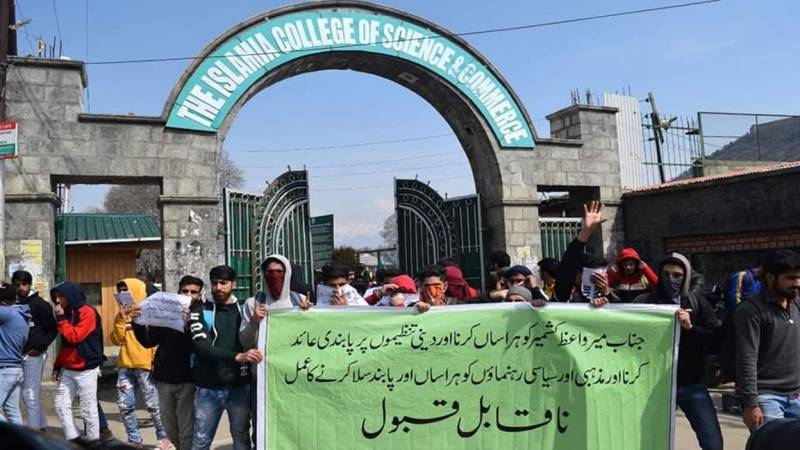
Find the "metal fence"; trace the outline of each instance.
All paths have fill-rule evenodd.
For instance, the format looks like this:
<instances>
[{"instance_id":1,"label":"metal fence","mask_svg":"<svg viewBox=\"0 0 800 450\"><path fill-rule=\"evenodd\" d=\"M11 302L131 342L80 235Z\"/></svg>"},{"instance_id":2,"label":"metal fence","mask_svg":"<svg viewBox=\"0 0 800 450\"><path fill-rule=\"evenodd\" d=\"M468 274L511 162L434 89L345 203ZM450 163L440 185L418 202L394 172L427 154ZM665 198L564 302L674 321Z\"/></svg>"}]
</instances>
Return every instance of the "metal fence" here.
<instances>
[{"instance_id":1,"label":"metal fence","mask_svg":"<svg viewBox=\"0 0 800 450\"><path fill-rule=\"evenodd\" d=\"M560 259L569 244L577 235L581 228L582 222L582 218L540 218L539 220L542 251L542 257L547 257Z\"/></svg>"},{"instance_id":2,"label":"metal fence","mask_svg":"<svg viewBox=\"0 0 800 450\"><path fill-rule=\"evenodd\" d=\"M702 146L707 162L712 163L719 161L792 161L800 159L800 116L794 115L761 114L753 113L704 112L698 112L698 119Z\"/></svg>"},{"instance_id":3,"label":"metal fence","mask_svg":"<svg viewBox=\"0 0 800 450\"><path fill-rule=\"evenodd\" d=\"M654 119L652 113L645 116L642 124L643 130L643 174L645 185L658 184L681 179L690 178L702 175L703 153L703 148L700 137L698 121L694 119L669 115L660 115Z\"/></svg>"}]
</instances>

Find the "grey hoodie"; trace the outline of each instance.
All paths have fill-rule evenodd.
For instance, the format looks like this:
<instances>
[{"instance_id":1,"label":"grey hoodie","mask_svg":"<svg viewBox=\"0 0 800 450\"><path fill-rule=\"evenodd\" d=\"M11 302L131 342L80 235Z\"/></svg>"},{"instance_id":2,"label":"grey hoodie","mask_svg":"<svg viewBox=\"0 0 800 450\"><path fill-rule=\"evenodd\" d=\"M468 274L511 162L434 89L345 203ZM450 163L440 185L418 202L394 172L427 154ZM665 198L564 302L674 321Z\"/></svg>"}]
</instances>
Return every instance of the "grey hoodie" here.
<instances>
[{"instance_id":1,"label":"grey hoodie","mask_svg":"<svg viewBox=\"0 0 800 450\"><path fill-rule=\"evenodd\" d=\"M260 303L265 303L269 309L280 308L289 308L300 305L300 297L298 294L291 292L291 281L292 269L288 259L281 255L276 254L268 256L265 261L275 260L283 264L285 270L283 287L279 298L273 298L268 288L246 300L242 312L242 320L239 335L240 342L245 350L256 348L258 344L260 322L252 320L256 306ZM267 327L266 319L265 317L264 333L266 333Z\"/></svg>"}]
</instances>

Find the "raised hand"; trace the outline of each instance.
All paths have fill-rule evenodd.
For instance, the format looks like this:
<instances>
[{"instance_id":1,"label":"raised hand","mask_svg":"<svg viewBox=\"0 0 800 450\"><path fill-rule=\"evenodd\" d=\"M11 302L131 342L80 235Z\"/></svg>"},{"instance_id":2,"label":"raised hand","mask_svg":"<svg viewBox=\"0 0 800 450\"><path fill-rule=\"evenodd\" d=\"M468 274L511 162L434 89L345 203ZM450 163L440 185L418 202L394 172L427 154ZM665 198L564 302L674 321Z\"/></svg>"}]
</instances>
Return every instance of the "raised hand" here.
<instances>
[{"instance_id":1,"label":"raised hand","mask_svg":"<svg viewBox=\"0 0 800 450\"><path fill-rule=\"evenodd\" d=\"M584 205L584 215L582 227L578 235L578 240L585 243L589 240L591 236L607 219L602 216L603 204L598 201L593 201L588 205Z\"/></svg>"}]
</instances>

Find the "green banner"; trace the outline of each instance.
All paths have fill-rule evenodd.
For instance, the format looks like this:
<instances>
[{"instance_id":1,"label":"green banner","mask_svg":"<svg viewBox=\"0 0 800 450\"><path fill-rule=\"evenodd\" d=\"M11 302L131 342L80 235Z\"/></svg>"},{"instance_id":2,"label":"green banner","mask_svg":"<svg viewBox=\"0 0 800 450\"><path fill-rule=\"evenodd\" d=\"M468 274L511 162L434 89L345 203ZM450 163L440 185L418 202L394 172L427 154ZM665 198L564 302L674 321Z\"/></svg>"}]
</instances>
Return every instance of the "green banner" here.
<instances>
[{"instance_id":1,"label":"green banner","mask_svg":"<svg viewBox=\"0 0 800 450\"><path fill-rule=\"evenodd\" d=\"M613 306L593 310L587 305L549 305L535 310L526 304L495 304L435 308L423 314L397 308L319 308L308 311L272 312L269 317L266 359L258 368L258 448L279 449L345 448L350 449L670 449L674 414L674 365L677 343L674 307L645 305Z\"/></svg>"}]
</instances>

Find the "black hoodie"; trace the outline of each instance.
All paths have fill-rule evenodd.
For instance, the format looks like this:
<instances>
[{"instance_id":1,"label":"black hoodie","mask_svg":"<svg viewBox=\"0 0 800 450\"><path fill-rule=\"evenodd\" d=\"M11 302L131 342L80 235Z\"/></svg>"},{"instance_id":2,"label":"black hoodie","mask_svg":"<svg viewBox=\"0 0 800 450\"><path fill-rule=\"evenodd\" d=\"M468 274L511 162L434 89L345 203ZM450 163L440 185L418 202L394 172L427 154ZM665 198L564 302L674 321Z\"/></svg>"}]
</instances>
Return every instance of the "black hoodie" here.
<instances>
[{"instance_id":1,"label":"black hoodie","mask_svg":"<svg viewBox=\"0 0 800 450\"><path fill-rule=\"evenodd\" d=\"M659 275L666 264L675 264L683 267L685 275L679 296L680 308L685 309L692 309L691 316L692 326L691 330L681 329L677 374L677 382L679 386L694 385L705 385L705 349L712 344L717 335L720 325L712 307L703 296L690 291L690 286L692 275L691 265L685 257L677 253L672 253L663 260L659 267ZM656 292L641 295L634 300L635 303L666 304L676 304L667 285L670 281L669 277L659 276L659 284Z\"/></svg>"},{"instance_id":2,"label":"black hoodie","mask_svg":"<svg viewBox=\"0 0 800 450\"><path fill-rule=\"evenodd\" d=\"M31 311L32 321L27 341L24 347L23 353L27 353L32 350L42 353L46 351L57 335L58 331L56 326L56 322L53 310L49 303L41 298L36 291L31 291L27 298L16 298L16 304L23 305L28 305Z\"/></svg>"},{"instance_id":3,"label":"black hoodie","mask_svg":"<svg viewBox=\"0 0 800 450\"><path fill-rule=\"evenodd\" d=\"M232 387L250 383L250 371L249 363L239 363L235 361L236 356L244 351L239 338L239 332L242 319L239 302L233 296L233 302L225 304L220 304L210 301L201 304L197 302L190 307L190 315L189 328L195 354L195 377L197 385L204 388L215 388Z\"/></svg>"}]
</instances>

